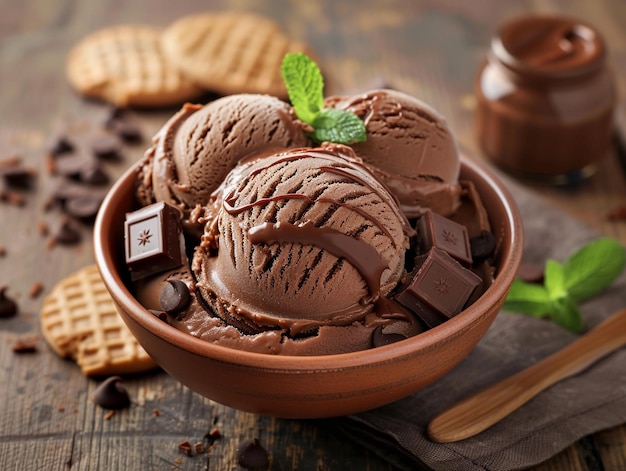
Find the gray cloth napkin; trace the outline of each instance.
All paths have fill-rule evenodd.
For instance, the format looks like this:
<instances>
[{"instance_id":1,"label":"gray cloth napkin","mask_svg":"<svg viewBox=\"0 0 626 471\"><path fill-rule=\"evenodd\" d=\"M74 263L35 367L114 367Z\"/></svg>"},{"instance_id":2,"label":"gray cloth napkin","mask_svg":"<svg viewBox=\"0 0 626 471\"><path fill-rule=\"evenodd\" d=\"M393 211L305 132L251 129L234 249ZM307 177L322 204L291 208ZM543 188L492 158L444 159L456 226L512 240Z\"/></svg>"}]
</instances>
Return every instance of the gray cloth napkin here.
<instances>
[{"instance_id":1,"label":"gray cloth napkin","mask_svg":"<svg viewBox=\"0 0 626 471\"><path fill-rule=\"evenodd\" d=\"M527 468L544 461L588 434L626 422L626 348L617 351L576 376L564 380L545 391L496 425L476 436L456 443L440 444L430 442L425 433L428 422L446 408L468 395L509 376L571 343L577 336L548 321L518 314L501 312L483 339L464 361L441 379L407 398L372 411L337 420L335 424L349 435L403 468L459 471L468 470L514 470ZM584 244L600 235L571 217L539 200L522 187L506 180L522 212L525 230L525 261L544 262L548 257L561 261ZM611 287L596 297L583 303L581 309L587 326L591 328L616 311L626 307L626 276L622 275Z\"/></svg>"}]
</instances>

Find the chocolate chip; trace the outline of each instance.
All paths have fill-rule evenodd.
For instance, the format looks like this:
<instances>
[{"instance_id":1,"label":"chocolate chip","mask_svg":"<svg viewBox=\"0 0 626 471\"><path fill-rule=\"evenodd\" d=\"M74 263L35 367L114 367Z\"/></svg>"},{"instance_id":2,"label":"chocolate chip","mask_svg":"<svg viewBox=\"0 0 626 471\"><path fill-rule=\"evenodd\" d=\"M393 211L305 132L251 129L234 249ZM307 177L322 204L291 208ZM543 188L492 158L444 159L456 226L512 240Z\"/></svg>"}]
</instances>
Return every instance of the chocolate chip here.
<instances>
[{"instance_id":1,"label":"chocolate chip","mask_svg":"<svg viewBox=\"0 0 626 471\"><path fill-rule=\"evenodd\" d=\"M149 313L150 311L151 313L162 321L168 323L168 317L166 312L165 311L149 309Z\"/></svg>"},{"instance_id":2,"label":"chocolate chip","mask_svg":"<svg viewBox=\"0 0 626 471\"><path fill-rule=\"evenodd\" d=\"M251 469L262 468L268 466L269 462L269 455L263 446L261 446L257 438L244 441L238 445L236 452L237 463L244 468Z\"/></svg>"},{"instance_id":3,"label":"chocolate chip","mask_svg":"<svg viewBox=\"0 0 626 471\"><path fill-rule=\"evenodd\" d=\"M80 233L71 221L65 218L59 225L53 235L54 243L60 243L64 245L71 245L76 244L80 242L82 237Z\"/></svg>"},{"instance_id":4,"label":"chocolate chip","mask_svg":"<svg viewBox=\"0 0 626 471\"><path fill-rule=\"evenodd\" d=\"M16 166L2 170L2 175L6 184L10 187L26 189L31 187L37 172L34 169L21 166Z\"/></svg>"},{"instance_id":5,"label":"chocolate chip","mask_svg":"<svg viewBox=\"0 0 626 471\"><path fill-rule=\"evenodd\" d=\"M13 316L17 314L18 310L18 306L16 302L12 299L6 296L6 287L0 287L0 318L8 318Z\"/></svg>"},{"instance_id":6,"label":"chocolate chip","mask_svg":"<svg viewBox=\"0 0 626 471\"><path fill-rule=\"evenodd\" d=\"M167 313L173 315L182 311L187 307L191 299L188 286L183 281L179 280L168 280L167 284L162 288L159 301L161 309Z\"/></svg>"},{"instance_id":7,"label":"chocolate chip","mask_svg":"<svg viewBox=\"0 0 626 471\"><path fill-rule=\"evenodd\" d=\"M479 263L489 258L494 253L496 246L495 238L491 232L483 229L478 236L470 238L470 246L473 263Z\"/></svg>"},{"instance_id":8,"label":"chocolate chip","mask_svg":"<svg viewBox=\"0 0 626 471\"><path fill-rule=\"evenodd\" d=\"M127 390L122 384L122 378L118 376L113 376L108 378L97 387L93 395L96 404L105 409L116 410L129 407L131 402Z\"/></svg>"},{"instance_id":9,"label":"chocolate chip","mask_svg":"<svg viewBox=\"0 0 626 471\"><path fill-rule=\"evenodd\" d=\"M384 333L382 325L375 328L372 334L372 345L374 348L386 345L397 342L408 338L404 335L399 333Z\"/></svg>"},{"instance_id":10,"label":"chocolate chip","mask_svg":"<svg viewBox=\"0 0 626 471\"><path fill-rule=\"evenodd\" d=\"M85 221L93 220L97 214L102 203L103 199L101 195L91 194L90 193L67 200L64 207L64 211L69 215Z\"/></svg>"}]
</instances>

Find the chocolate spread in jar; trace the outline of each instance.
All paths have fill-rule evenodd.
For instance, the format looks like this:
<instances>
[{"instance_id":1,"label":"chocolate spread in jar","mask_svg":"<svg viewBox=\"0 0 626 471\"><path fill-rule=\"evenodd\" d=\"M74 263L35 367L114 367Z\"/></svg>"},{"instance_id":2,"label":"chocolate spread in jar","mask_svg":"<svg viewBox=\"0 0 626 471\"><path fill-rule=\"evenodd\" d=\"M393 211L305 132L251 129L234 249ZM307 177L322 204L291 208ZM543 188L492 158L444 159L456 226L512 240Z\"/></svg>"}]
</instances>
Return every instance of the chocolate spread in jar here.
<instances>
[{"instance_id":1,"label":"chocolate spread in jar","mask_svg":"<svg viewBox=\"0 0 626 471\"><path fill-rule=\"evenodd\" d=\"M569 180L588 173L593 164L604 157L609 149L613 127L613 113L615 101L615 88L611 74L606 65L606 50L602 38L591 26L577 20L560 16L525 16L505 24L493 39L487 59L481 68L475 85L478 102L476 121L478 141L483 150L492 161L504 169L519 175L542 178L565 177Z\"/></svg>"}]
</instances>

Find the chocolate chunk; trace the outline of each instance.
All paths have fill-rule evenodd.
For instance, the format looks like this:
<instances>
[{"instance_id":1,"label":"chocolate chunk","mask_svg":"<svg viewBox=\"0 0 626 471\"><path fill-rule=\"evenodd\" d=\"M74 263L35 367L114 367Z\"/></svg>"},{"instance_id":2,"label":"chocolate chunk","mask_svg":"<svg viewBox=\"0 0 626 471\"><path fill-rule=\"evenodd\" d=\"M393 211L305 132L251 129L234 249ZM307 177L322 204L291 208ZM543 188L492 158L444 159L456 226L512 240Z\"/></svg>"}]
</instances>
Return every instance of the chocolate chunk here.
<instances>
[{"instance_id":1,"label":"chocolate chunk","mask_svg":"<svg viewBox=\"0 0 626 471\"><path fill-rule=\"evenodd\" d=\"M375 328L372 334L372 345L374 348L386 345L397 342L408 338L404 335L399 333L384 333L382 325Z\"/></svg>"},{"instance_id":2,"label":"chocolate chunk","mask_svg":"<svg viewBox=\"0 0 626 471\"><path fill-rule=\"evenodd\" d=\"M496 247L496 241L494 235L490 231L482 230L479 236L470 238L471 255L474 263L479 263L487 259L493 255Z\"/></svg>"},{"instance_id":3,"label":"chocolate chunk","mask_svg":"<svg viewBox=\"0 0 626 471\"><path fill-rule=\"evenodd\" d=\"M65 154L70 153L74 151L74 146L67 136L63 135L58 135L53 140L51 146L50 144L49 153L53 156L59 156Z\"/></svg>"},{"instance_id":4,"label":"chocolate chunk","mask_svg":"<svg viewBox=\"0 0 626 471\"><path fill-rule=\"evenodd\" d=\"M180 451L188 456L192 456L192 448L190 442L186 440L187 441L180 442L178 446L179 451Z\"/></svg>"},{"instance_id":5,"label":"chocolate chunk","mask_svg":"<svg viewBox=\"0 0 626 471\"><path fill-rule=\"evenodd\" d=\"M131 273L131 278L135 280L183 265L185 255L184 248L184 242L181 225L182 212L175 207L164 202L160 202L142 208L126 215L125 228L125 247L126 261Z\"/></svg>"},{"instance_id":6,"label":"chocolate chunk","mask_svg":"<svg viewBox=\"0 0 626 471\"><path fill-rule=\"evenodd\" d=\"M89 165L90 161L89 157L79 153L73 153L68 155L64 155L54 160L54 173L71 178L78 178L86 165Z\"/></svg>"},{"instance_id":7,"label":"chocolate chunk","mask_svg":"<svg viewBox=\"0 0 626 471\"><path fill-rule=\"evenodd\" d=\"M440 320L453 317L463 310L466 303L475 289L483 281L475 273L464 267L445 252L437 247L432 247L427 254L418 258L417 268L412 279L395 297L398 302L413 312L431 327L438 324Z\"/></svg>"},{"instance_id":8,"label":"chocolate chunk","mask_svg":"<svg viewBox=\"0 0 626 471\"><path fill-rule=\"evenodd\" d=\"M105 128L110 130L115 133L127 143L140 143L143 139L143 135L138 121L128 109L117 107L112 108L109 116L105 122Z\"/></svg>"},{"instance_id":9,"label":"chocolate chunk","mask_svg":"<svg viewBox=\"0 0 626 471\"><path fill-rule=\"evenodd\" d=\"M431 247L435 247L448 253L449 255L465 265L471 265L472 258L468 236L465 226L435 213L431 211L428 211L420 217L417 223L416 229L420 237L419 242L422 253L426 253Z\"/></svg>"},{"instance_id":10,"label":"chocolate chunk","mask_svg":"<svg viewBox=\"0 0 626 471\"><path fill-rule=\"evenodd\" d=\"M79 171L75 178L84 183L92 185L102 185L107 184L110 180L109 176L102 168L99 164L95 162L91 162L87 161Z\"/></svg>"},{"instance_id":11,"label":"chocolate chunk","mask_svg":"<svg viewBox=\"0 0 626 471\"><path fill-rule=\"evenodd\" d=\"M183 281L179 280L169 280L160 293L160 298L159 300L161 309L170 315L173 315L182 311L188 306L191 299L188 286Z\"/></svg>"},{"instance_id":12,"label":"chocolate chunk","mask_svg":"<svg viewBox=\"0 0 626 471\"><path fill-rule=\"evenodd\" d=\"M70 216L86 221L93 220L96 216L102 203L103 199L102 195L88 193L87 194L70 199L65 203L64 210Z\"/></svg>"},{"instance_id":13,"label":"chocolate chunk","mask_svg":"<svg viewBox=\"0 0 626 471\"><path fill-rule=\"evenodd\" d=\"M120 138L113 134L102 132L92 136L89 141L89 145L95 156L102 159L119 159L121 155L122 144L121 146Z\"/></svg>"},{"instance_id":14,"label":"chocolate chunk","mask_svg":"<svg viewBox=\"0 0 626 471\"><path fill-rule=\"evenodd\" d=\"M236 452L236 456L238 464L243 467L249 469L253 469L265 467L269 465L269 454L259 442L257 438L244 441L238 445Z\"/></svg>"},{"instance_id":15,"label":"chocolate chunk","mask_svg":"<svg viewBox=\"0 0 626 471\"><path fill-rule=\"evenodd\" d=\"M13 316L17 314L18 310L18 306L16 302L12 299L6 296L6 287L0 287L0 318L8 318Z\"/></svg>"},{"instance_id":16,"label":"chocolate chunk","mask_svg":"<svg viewBox=\"0 0 626 471\"><path fill-rule=\"evenodd\" d=\"M105 409L116 410L129 407L131 403L129 395L126 389L122 384L122 378L118 376L112 376L103 381L96 389L93 396L96 404Z\"/></svg>"},{"instance_id":17,"label":"chocolate chunk","mask_svg":"<svg viewBox=\"0 0 626 471\"><path fill-rule=\"evenodd\" d=\"M73 245L78 243L82 240L81 234L72 222L67 219L63 219L59 225L56 229L52 237L55 243L59 243L65 245Z\"/></svg>"}]
</instances>

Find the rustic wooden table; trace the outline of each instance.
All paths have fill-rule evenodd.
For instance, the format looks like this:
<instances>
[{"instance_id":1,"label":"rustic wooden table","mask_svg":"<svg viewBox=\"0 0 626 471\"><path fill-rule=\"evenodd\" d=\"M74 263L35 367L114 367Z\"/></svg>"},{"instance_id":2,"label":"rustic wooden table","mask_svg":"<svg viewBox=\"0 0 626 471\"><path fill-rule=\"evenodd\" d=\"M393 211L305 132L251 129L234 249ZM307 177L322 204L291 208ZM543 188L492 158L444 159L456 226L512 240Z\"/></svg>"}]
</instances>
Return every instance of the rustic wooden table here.
<instances>
[{"instance_id":1,"label":"rustic wooden table","mask_svg":"<svg viewBox=\"0 0 626 471\"><path fill-rule=\"evenodd\" d=\"M239 412L197 396L161 371L126 380L134 406L109 418L90 399L98 382L84 377L74 362L59 359L40 338L37 353L17 355L11 348L17 339L39 335L39 314L44 296L61 278L93 262L90 226L82 227L83 242L75 247L49 246L40 229L44 223L52 227L60 220L58 211L45 209L56 180L45 171L44 156L48 139L62 122L79 126L102 119L106 112L103 104L85 101L71 91L64 76L64 61L69 48L85 35L104 26L125 23L141 23L164 26L181 15L206 9L241 9L256 11L274 18L292 35L309 41L318 53L328 78L326 94L360 91L385 84L422 98L446 115L461 144L481 159L472 135L473 79L496 26L508 17L525 12L563 12L585 19L596 25L607 40L620 94L626 98L626 2L622 0L537 0L533 1L389 0L299 2L295 0L152 1L0 0L0 158L15 152L39 171L35 188L22 193L24 206L0 201L0 283L20 304L20 314L10 319L0 319L0 470L124 469L169 470L238 469L233 455L240 440L256 437L271 451L271 469L326 470L362 469L386 471L395 467L377 451L354 444L336 430L332 421L287 421ZM596 174L583 184L570 188L534 187L530 190L595 228L626 243L626 221L609 221L608 211L626 204L625 164L616 151L601 163ZM620 426L583 439L535 469L543 471L570 470L626 470L626 426ZM181 455L177 444L185 440L195 444L216 427L223 435L208 455ZM146 136L151 136L174 110L138 113ZM107 171L115 177L142 155L144 146L126 147L124 162L107 164ZM618 109L618 125L626 136L626 100L621 100ZM35 283L44 285L40 295L31 292Z\"/></svg>"}]
</instances>

